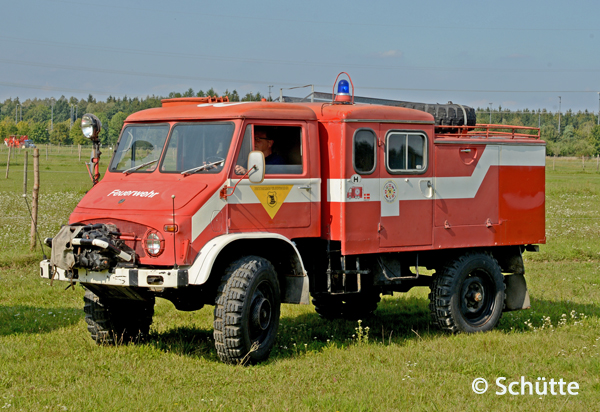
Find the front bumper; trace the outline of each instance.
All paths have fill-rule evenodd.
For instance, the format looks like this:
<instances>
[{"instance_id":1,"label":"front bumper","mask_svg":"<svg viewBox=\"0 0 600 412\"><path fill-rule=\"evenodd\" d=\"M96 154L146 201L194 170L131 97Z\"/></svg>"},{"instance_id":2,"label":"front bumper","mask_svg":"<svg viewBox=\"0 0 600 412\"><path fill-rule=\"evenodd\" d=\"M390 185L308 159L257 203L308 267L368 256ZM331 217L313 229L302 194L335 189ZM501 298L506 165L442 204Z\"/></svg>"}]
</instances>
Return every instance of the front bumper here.
<instances>
[{"instance_id":1,"label":"front bumper","mask_svg":"<svg viewBox=\"0 0 600 412\"><path fill-rule=\"evenodd\" d=\"M59 268L53 268L50 264L50 260L44 260L40 262L40 277L48 279L53 279L61 281L75 282L96 284L100 285L141 287L154 288L174 288L185 287L189 285L188 269L145 269L115 268L114 273L107 271L96 272L85 269L74 269L72 273L68 273L64 270Z\"/></svg>"}]
</instances>

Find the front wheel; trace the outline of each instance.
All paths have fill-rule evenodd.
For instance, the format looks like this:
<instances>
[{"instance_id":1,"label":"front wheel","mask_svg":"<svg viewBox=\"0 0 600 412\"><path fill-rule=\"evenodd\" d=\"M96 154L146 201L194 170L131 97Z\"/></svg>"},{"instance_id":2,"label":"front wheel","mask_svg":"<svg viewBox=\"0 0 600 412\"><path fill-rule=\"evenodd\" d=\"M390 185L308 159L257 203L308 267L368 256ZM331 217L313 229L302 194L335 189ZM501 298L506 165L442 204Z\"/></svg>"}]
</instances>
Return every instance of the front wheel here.
<instances>
[{"instance_id":1,"label":"front wheel","mask_svg":"<svg viewBox=\"0 0 600 412\"><path fill-rule=\"evenodd\" d=\"M257 363L267 359L274 344L279 323L281 300L278 279L272 264L266 259L256 256L247 256L231 264L226 272L218 289L214 314L214 336L217 353L222 361L226 363Z\"/></svg>"},{"instance_id":2,"label":"front wheel","mask_svg":"<svg viewBox=\"0 0 600 412\"><path fill-rule=\"evenodd\" d=\"M494 328L501 317L505 298L505 288L504 279L497 261L489 253L467 253L444 267L441 273L435 275L431 285L430 302L430 309L434 323L438 325L441 329L452 333L463 332L470 333L488 331Z\"/></svg>"},{"instance_id":3,"label":"front wheel","mask_svg":"<svg viewBox=\"0 0 600 412\"><path fill-rule=\"evenodd\" d=\"M84 306L85 318L91 337L96 343L110 345L140 341L145 339L148 335L154 312L154 306L155 300L153 296L149 297L147 301L139 301L102 298L87 289L84 296Z\"/></svg>"}]
</instances>

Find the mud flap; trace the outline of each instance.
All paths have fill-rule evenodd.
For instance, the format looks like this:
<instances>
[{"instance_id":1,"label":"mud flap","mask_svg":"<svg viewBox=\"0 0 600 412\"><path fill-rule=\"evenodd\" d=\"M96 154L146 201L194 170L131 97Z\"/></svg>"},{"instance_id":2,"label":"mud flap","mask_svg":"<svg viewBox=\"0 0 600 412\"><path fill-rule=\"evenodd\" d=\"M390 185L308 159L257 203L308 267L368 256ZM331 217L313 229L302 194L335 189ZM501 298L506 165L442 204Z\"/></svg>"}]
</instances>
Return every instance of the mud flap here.
<instances>
[{"instance_id":1,"label":"mud flap","mask_svg":"<svg viewBox=\"0 0 600 412\"><path fill-rule=\"evenodd\" d=\"M283 276L281 279L281 303L304 304L308 305L310 303L309 294L309 281L308 276Z\"/></svg>"},{"instance_id":2,"label":"mud flap","mask_svg":"<svg viewBox=\"0 0 600 412\"><path fill-rule=\"evenodd\" d=\"M504 281L506 285L505 294L505 307L503 311L512 311L516 310L527 309L531 307L529 295L525 279L523 274L512 274L504 276Z\"/></svg>"}]
</instances>

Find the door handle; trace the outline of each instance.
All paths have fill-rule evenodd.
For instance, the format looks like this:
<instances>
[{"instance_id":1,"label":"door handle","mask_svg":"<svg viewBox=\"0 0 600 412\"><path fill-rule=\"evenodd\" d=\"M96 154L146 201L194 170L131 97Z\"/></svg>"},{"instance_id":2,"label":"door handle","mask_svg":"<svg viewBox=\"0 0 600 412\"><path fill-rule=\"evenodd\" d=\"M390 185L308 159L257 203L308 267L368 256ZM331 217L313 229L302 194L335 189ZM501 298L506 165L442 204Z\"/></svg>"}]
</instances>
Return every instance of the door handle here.
<instances>
[{"instance_id":1,"label":"door handle","mask_svg":"<svg viewBox=\"0 0 600 412\"><path fill-rule=\"evenodd\" d=\"M309 191L311 190L311 186L309 185L305 185L307 186L299 186L298 189L301 189Z\"/></svg>"}]
</instances>

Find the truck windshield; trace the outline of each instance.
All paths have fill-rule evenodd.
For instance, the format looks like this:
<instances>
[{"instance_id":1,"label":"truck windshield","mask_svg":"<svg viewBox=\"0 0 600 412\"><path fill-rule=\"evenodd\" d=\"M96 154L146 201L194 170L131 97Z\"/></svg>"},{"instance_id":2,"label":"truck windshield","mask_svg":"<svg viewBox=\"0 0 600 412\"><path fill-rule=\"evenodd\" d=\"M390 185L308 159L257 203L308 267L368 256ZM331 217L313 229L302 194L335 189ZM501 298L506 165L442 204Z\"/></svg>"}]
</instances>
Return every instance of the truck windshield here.
<instances>
[{"instance_id":1,"label":"truck windshield","mask_svg":"<svg viewBox=\"0 0 600 412\"><path fill-rule=\"evenodd\" d=\"M233 123L197 123L195 124L178 124L173 128L160 169L161 172L176 172L184 174L203 173L217 173L222 170L229 150L235 127Z\"/></svg>"},{"instance_id":2,"label":"truck windshield","mask_svg":"<svg viewBox=\"0 0 600 412\"><path fill-rule=\"evenodd\" d=\"M129 173L150 172L155 170L167 137L169 130L169 124L162 125L129 125L124 128L109 170L112 172L125 172Z\"/></svg>"}]
</instances>

